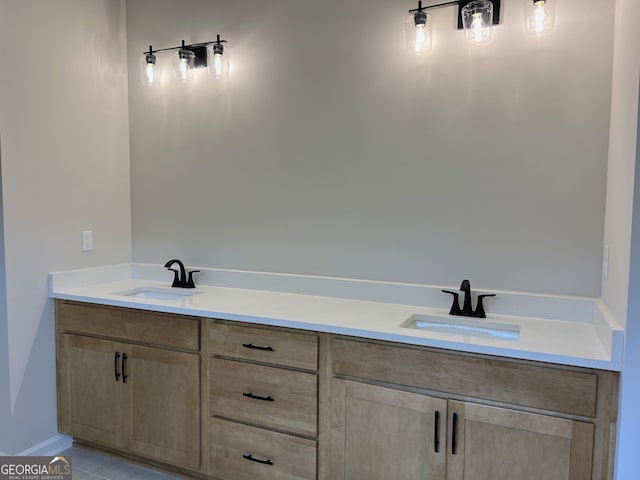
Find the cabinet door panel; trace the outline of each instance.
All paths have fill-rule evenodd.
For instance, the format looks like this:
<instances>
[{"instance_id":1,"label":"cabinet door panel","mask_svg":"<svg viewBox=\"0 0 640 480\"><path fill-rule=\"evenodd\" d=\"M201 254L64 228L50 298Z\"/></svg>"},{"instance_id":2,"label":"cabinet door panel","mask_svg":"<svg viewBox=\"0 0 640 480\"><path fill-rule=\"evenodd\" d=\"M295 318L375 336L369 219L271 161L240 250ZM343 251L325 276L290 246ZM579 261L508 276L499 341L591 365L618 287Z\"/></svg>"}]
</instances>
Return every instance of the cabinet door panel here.
<instances>
[{"instance_id":1,"label":"cabinet door panel","mask_svg":"<svg viewBox=\"0 0 640 480\"><path fill-rule=\"evenodd\" d=\"M445 434L446 400L380 387L334 379L332 383L332 431L331 446L332 480L386 480L392 478L407 480L439 480L444 478L446 467ZM436 429L436 411L440 420ZM436 448L436 438L440 442Z\"/></svg>"},{"instance_id":2,"label":"cabinet door panel","mask_svg":"<svg viewBox=\"0 0 640 480\"><path fill-rule=\"evenodd\" d=\"M591 470L593 435L593 425L560 418L454 401L449 401L449 409L448 472L447 478L453 480L470 480L480 478L489 478L493 480L510 480L516 478L520 480L585 480L591 478ZM454 413L458 417L454 427ZM454 434L456 450L453 454Z\"/></svg>"},{"instance_id":3,"label":"cabinet door panel","mask_svg":"<svg viewBox=\"0 0 640 480\"><path fill-rule=\"evenodd\" d=\"M199 390L198 386L199 370L199 355L138 346L129 346L127 363L126 406L128 410L128 430L129 448L133 451L169 463L194 468L199 468Z\"/></svg>"},{"instance_id":4,"label":"cabinet door panel","mask_svg":"<svg viewBox=\"0 0 640 480\"><path fill-rule=\"evenodd\" d=\"M121 446L122 419L119 414L120 385L115 378L115 366L116 344L110 341L68 334L61 335L62 346L59 370L61 413L60 424L61 430L79 438L112 446Z\"/></svg>"}]
</instances>

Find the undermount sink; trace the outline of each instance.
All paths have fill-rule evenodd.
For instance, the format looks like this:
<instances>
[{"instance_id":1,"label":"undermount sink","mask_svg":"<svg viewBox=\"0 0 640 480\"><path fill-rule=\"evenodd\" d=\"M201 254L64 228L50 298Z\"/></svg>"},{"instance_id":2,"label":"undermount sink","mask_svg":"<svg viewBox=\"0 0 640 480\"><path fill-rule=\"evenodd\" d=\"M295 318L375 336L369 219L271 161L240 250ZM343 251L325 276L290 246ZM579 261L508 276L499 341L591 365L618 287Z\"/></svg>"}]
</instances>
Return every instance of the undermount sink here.
<instances>
[{"instance_id":1,"label":"undermount sink","mask_svg":"<svg viewBox=\"0 0 640 480\"><path fill-rule=\"evenodd\" d=\"M511 324L464 317L444 317L428 315L416 314L410 317L407 321L400 325L403 328L410 328L420 330L461 335L508 340L518 340L520 334L521 326L516 324Z\"/></svg>"},{"instance_id":2,"label":"undermount sink","mask_svg":"<svg viewBox=\"0 0 640 480\"><path fill-rule=\"evenodd\" d=\"M113 293L116 295L152 300L157 300L173 302L179 301L197 294L202 293L201 291L173 288L151 287L141 287L132 289Z\"/></svg>"}]
</instances>

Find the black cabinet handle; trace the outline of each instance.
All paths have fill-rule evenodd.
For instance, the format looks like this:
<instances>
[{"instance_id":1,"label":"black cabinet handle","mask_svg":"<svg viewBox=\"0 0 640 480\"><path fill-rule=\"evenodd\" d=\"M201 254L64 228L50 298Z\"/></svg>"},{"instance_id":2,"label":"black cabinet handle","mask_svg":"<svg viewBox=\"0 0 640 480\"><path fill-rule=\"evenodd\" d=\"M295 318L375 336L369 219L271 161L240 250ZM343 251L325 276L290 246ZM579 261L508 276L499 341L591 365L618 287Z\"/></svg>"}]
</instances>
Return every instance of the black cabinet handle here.
<instances>
[{"instance_id":1,"label":"black cabinet handle","mask_svg":"<svg viewBox=\"0 0 640 480\"><path fill-rule=\"evenodd\" d=\"M458 417L456 413L452 413L452 448L451 453L455 455L457 451L457 425Z\"/></svg>"},{"instance_id":2,"label":"black cabinet handle","mask_svg":"<svg viewBox=\"0 0 640 480\"><path fill-rule=\"evenodd\" d=\"M250 454L247 455L243 454L242 457L247 460L266 465L274 465L272 461L269 459L263 460L256 458L255 458Z\"/></svg>"},{"instance_id":3,"label":"black cabinet handle","mask_svg":"<svg viewBox=\"0 0 640 480\"><path fill-rule=\"evenodd\" d=\"M126 378L127 380L128 376L126 372L126 368L127 354L125 353L123 353L122 358L122 379L123 383L126 383Z\"/></svg>"},{"instance_id":4,"label":"black cabinet handle","mask_svg":"<svg viewBox=\"0 0 640 480\"><path fill-rule=\"evenodd\" d=\"M258 400L267 401L275 401L273 400L275 399L270 396L261 396L255 395L250 392L246 393L244 391L242 395L246 397Z\"/></svg>"},{"instance_id":5,"label":"black cabinet handle","mask_svg":"<svg viewBox=\"0 0 640 480\"><path fill-rule=\"evenodd\" d=\"M246 348L259 350L266 351L274 351L274 349L270 346L265 346L267 347L261 346L257 346L250 343L246 344L247 343L243 343L242 346Z\"/></svg>"},{"instance_id":6,"label":"black cabinet handle","mask_svg":"<svg viewBox=\"0 0 640 480\"><path fill-rule=\"evenodd\" d=\"M439 431L440 415L439 411L435 411L434 420L434 449L435 453L439 453Z\"/></svg>"},{"instance_id":7,"label":"black cabinet handle","mask_svg":"<svg viewBox=\"0 0 640 480\"><path fill-rule=\"evenodd\" d=\"M118 361L120 357L119 351L118 353L116 350L114 357L114 367L115 379L117 383L119 380L120 374L118 371Z\"/></svg>"}]
</instances>

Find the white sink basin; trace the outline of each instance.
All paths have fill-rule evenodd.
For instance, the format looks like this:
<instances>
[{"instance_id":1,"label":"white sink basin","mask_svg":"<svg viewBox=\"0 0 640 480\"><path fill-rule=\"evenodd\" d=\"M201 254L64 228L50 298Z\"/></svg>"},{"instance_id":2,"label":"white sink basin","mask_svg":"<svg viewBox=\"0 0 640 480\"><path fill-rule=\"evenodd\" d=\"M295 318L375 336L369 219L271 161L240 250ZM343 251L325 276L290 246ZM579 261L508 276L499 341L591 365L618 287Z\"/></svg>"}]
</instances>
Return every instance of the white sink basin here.
<instances>
[{"instance_id":1,"label":"white sink basin","mask_svg":"<svg viewBox=\"0 0 640 480\"><path fill-rule=\"evenodd\" d=\"M172 302L176 302L203 292L191 289L152 287L140 287L134 289L116 292L114 294L128 297Z\"/></svg>"},{"instance_id":2,"label":"white sink basin","mask_svg":"<svg viewBox=\"0 0 640 480\"><path fill-rule=\"evenodd\" d=\"M521 326L516 324L512 324L490 321L483 319L450 316L446 317L416 314L411 316L407 321L400 325L403 328L411 328L421 330L444 333L508 340L519 340Z\"/></svg>"}]
</instances>

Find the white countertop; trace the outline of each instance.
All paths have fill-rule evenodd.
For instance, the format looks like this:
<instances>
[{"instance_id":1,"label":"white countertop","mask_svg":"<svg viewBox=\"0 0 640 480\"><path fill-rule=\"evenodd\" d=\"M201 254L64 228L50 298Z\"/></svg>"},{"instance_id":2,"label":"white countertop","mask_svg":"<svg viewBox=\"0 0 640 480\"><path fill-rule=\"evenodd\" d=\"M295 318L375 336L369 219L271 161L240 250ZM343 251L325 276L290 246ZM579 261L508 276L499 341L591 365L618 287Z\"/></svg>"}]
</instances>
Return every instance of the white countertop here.
<instances>
[{"instance_id":1,"label":"white countertop","mask_svg":"<svg viewBox=\"0 0 640 480\"><path fill-rule=\"evenodd\" d=\"M227 286L231 274L227 271L207 270L197 288L198 294L171 301L130 297L116 293L142 287L169 288L172 275L159 267L133 264L50 274L50 297L83 302L294 328L507 357L611 370L621 370L623 332L600 300L568 297L553 297L505 292L497 293L503 300L498 305L507 310L520 299L524 310L536 311L542 304L549 312L550 319L504 313L493 313L489 301L485 304L487 320L521 325L519 340L499 339L410 329L400 327L411 315L418 314L448 317L448 308L443 308L444 302L450 302L450 295L436 296L440 287L418 286L430 297L438 298L438 305L413 305L383 301L374 301L313 294L260 290L253 288L238 288L243 272L233 272L233 288ZM419 288L415 285L387 284L352 281L354 296L367 297L362 292L368 288L397 292L397 298L403 298L409 288ZM297 285L305 284L309 277L287 276L286 282L297 281ZM583 318L562 318L575 311ZM244 272L248 284L255 283L251 281L252 272ZM345 292L340 279L335 279L336 287ZM273 285L281 280L266 274ZM331 287L332 279L320 279ZM158 277L167 279L158 282Z\"/></svg>"}]
</instances>

